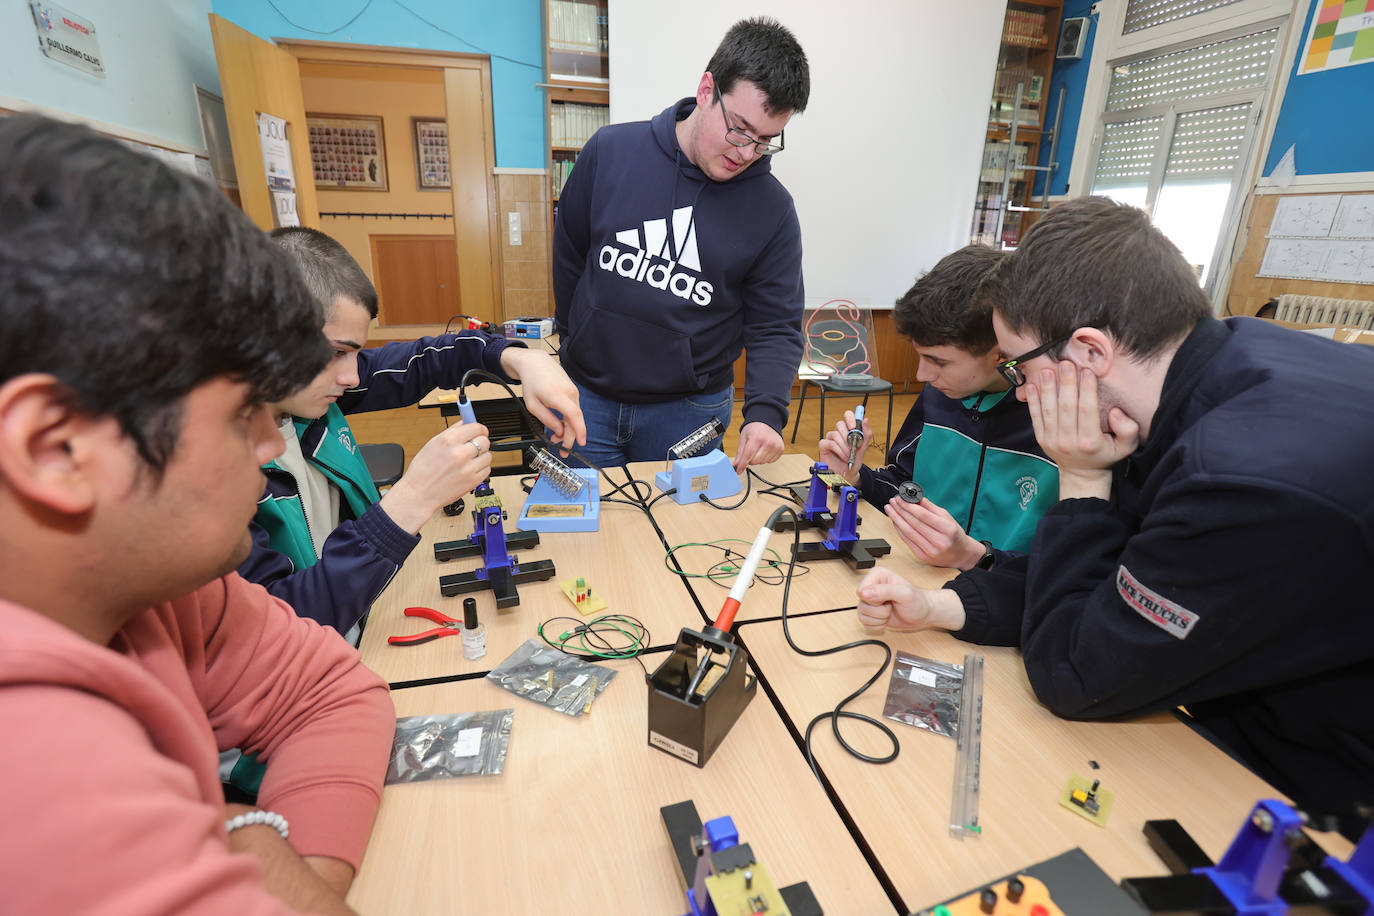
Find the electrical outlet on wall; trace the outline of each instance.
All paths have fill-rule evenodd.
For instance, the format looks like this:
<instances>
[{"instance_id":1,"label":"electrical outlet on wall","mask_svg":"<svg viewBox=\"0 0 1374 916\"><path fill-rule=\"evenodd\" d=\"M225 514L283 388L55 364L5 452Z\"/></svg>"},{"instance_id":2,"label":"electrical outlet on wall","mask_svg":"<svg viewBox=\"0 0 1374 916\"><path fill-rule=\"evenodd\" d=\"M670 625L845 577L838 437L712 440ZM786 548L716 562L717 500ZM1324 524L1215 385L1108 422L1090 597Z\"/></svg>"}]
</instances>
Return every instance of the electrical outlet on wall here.
<instances>
[{"instance_id":1,"label":"electrical outlet on wall","mask_svg":"<svg viewBox=\"0 0 1374 916\"><path fill-rule=\"evenodd\" d=\"M508 214L508 228L509 244L512 246L519 246L522 244L521 237L521 220L519 211L510 211Z\"/></svg>"}]
</instances>

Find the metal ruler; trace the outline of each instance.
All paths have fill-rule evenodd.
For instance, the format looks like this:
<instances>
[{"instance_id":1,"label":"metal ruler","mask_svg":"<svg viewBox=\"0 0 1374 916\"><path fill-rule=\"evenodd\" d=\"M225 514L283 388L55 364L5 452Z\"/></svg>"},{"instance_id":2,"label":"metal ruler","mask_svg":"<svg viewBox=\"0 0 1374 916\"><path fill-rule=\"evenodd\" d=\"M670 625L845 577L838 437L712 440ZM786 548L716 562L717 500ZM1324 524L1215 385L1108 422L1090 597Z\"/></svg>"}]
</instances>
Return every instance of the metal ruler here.
<instances>
[{"instance_id":1,"label":"metal ruler","mask_svg":"<svg viewBox=\"0 0 1374 916\"><path fill-rule=\"evenodd\" d=\"M980 765L984 664L983 656L970 653L965 656L961 690L956 762L950 825L950 834L957 839L981 835L982 829L978 822L978 807L980 788Z\"/></svg>"}]
</instances>

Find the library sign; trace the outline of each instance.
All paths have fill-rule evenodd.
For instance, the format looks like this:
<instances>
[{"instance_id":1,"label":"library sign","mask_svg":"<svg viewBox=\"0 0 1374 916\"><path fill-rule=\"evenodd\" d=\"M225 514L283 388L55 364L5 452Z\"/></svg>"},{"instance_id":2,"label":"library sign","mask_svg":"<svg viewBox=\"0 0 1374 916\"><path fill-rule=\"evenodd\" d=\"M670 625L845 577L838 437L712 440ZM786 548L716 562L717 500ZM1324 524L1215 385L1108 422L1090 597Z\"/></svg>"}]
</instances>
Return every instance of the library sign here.
<instances>
[{"instance_id":1,"label":"library sign","mask_svg":"<svg viewBox=\"0 0 1374 916\"><path fill-rule=\"evenodd\" d=\"M44 55L53 60L98 77L104 78L105 74L94 24L88 20L54 4L30 0L29 4L37 33L40 49Z\"/></svg>"}]
</instances>

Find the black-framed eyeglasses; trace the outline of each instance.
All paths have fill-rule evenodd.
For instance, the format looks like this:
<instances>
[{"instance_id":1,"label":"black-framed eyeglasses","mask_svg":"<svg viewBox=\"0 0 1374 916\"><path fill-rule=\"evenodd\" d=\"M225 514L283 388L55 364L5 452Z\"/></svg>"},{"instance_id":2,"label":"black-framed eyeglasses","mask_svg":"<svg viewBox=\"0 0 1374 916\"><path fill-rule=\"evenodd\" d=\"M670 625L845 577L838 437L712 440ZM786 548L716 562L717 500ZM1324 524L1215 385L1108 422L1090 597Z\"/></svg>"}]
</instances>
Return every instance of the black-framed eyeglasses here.
<instances>
[{"instance_id":1,"label":"black-framed eyeglasses","mask_svg":"<svg viewBox=\"0 0 1374 916\"><path fill-rule=\"evenodd\" d=\"M763 141L757 139L744 130L730 125L730 116L723 102L723 98L718 86L713 89L715 101L721 106L727 128L726 133L726 139L732 145L738 148L744 148L752 145L758 155L773 155L784 150L783 132L779 134L776 142Z\"/></svg>"},{"instance_id":2,"label":"black-framed eyeglasses","mask_svg":"<svg viewBox=\"0 0 1374 916\"><path fill-rule=\"evenodd\" d=\"M1023 386L1026 382L1026 378L1022 370L1021 365L1050 351L1066 343L1072 338L1072 333L1045 344L1019 356L1002 361L996 364L996 370L1013 388Z\"/></svg>"}]
</instances>

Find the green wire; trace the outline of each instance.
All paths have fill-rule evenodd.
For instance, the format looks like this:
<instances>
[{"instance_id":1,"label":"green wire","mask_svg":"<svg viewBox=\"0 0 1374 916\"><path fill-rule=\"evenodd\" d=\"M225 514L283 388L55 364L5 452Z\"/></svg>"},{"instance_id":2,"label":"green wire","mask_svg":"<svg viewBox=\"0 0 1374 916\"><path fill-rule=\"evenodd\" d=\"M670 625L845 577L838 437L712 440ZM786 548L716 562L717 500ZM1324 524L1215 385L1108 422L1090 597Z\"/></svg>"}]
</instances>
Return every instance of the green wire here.
<instances>
[{"instance_id":1,"label":"green wire","mask_svg":"<svg viewBox=\"0 0 1374 916\"><path fill-rule=\"evenodd\" d=\"M716 572L695 573L673 568L667 561L679 550L691 547L713 547L725 551L728 561L730 549L721 545L731 543L745 544L752 548L752 541L735 538L728 538L707 542L689 542L671 547L665 554L665 565L671 573L687 578L704 578L715 581L729 578L739 571L738 566L728 566ZM779 554L771 547L767 547L764 551L773 558L761 560L760 567L779 570L784 566ZM737 551L742 561L748 554Z\"/></svg>"}]
</instances>

